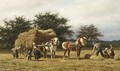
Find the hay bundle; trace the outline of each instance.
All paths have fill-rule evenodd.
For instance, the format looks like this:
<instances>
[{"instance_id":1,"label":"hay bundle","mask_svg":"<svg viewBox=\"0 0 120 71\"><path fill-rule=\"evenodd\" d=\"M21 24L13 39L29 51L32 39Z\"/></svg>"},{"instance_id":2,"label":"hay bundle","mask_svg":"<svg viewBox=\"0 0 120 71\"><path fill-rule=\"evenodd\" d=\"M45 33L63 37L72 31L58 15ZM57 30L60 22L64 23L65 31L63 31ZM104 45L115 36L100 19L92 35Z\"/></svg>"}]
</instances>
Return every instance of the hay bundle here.
<instances>
[{"instance_id":1,"label":"hay bundle","mask_svg":"<svg viewBox=\"0 0 120 71\"><path fill-rule=\"evenodd\" d=\"M32 48L34 42L35 43L37 44L35 45L39 45L47 41L48 41L54 37L56 37L56 34L52 29L44 30L32 29L27 32L20 33L18 36L18 38L15 42L15 47L19 47L19 46L27 48Z\"/></svg>"},{"instance_id":2,"label":"hay bundle","mask_svg":"<svg viewBox=\"0 0 120 71\"><path fill-rule=\"evenodd\" d=\"M84 58L86 59L90 59L91 55L92 54L85 54Z\"/></svg>"},{"instance_id":3,"label":"hay bundle","mask_svg":"<svg viewBox=\"0 0 120 71\"><path fill-rule=\"evenodd\" d=\"M100 56L93 55L89 58L93 60L98 60L99 61L104 60L104 57Z\"/></svg>"},{"instance_id":4,"label":"hay bundle","mask_svg":"<svg viewBox=\"0 0 120 71\"><path fill-rule=\"evenodd\" d=\"M120 55L115 55L114 58L114 60L120 60Z\"/></svg>"}]
</instances>

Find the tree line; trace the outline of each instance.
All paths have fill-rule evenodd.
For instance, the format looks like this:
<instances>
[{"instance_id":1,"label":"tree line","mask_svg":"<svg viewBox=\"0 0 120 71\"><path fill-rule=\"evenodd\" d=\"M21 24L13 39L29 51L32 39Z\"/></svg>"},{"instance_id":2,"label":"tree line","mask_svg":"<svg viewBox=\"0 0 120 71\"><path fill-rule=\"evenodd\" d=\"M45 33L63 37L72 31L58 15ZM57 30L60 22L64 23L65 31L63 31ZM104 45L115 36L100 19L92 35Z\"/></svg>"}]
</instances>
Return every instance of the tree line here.
<instances>
[{"instance_id":1,"label":"tree line","mask_svg":"<svg viewBox=\"0 0 120 71\"><path fill-rule=\"evenodd\" d=\"M36 14L34 19L33 20L29 20L24 17L25 16L18 16L13 18L15 19L4 20L4 26L0 26L0 47L6 48L10 48L14 47L15 40L16 40L18 35L23 32L27 31L33 28L36 28L45 30L51 28L54 30L61 42L66 40L66 39L71 37L72 36L76 34L73 33L75 33L72 29L71 31L72 26L68 24L69 19L68 21L68 19L64 17L60 17L58 13L57 14L53 14L49 12L47 12L43 14L43 13ZM88 40L98 40L98 37L103 36L101 33L101 31L100 33L97 27L96 27L92 24L90 25L78 25L79 27L77 32L76 37L83 37L83 36L87 37Z\"/></svg>"}]
</instances>

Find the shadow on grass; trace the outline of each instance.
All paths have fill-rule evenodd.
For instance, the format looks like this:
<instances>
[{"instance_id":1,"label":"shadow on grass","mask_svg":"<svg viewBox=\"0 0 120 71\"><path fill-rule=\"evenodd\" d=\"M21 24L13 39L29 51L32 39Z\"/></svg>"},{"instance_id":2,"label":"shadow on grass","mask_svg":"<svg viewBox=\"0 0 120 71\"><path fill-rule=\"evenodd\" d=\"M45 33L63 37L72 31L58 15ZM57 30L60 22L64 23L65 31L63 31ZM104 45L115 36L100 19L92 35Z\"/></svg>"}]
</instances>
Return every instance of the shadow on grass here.
<instances>
[{"instance_id":1,"label":"shadow on grass","mask_svg":"<svg viewBox=\"0 0 120 71\"><path fill-rule=\"evenodd\" d=\"M65 58L65 60L84 60L86 58L78 58L80 59L74 58Z\"/></svg>"},{"instance_id":2,"label":"shadow on grass","mask_svg":"<svg viewBox=\"0 0 120 71\"><path fill-rule=\"evenodd\" d=\"M24 58L16 58L19 59L26 59Z\"/></svg>"},{"instance_id":3,"label":"shadow on grass","mask_svg":"<svg viewBox=\"0 0 120 71\"><path fill-rule=\"evenodd\" d=\"M56 55L55 58L63 58L63 56L61 55ZM48 53L47 58L51 58L51 55L49 54ZM43 58L44 58L44 57L43 56Z\"/></svg>"},{"instance_id":4,"label":"shadow on grass","mask_svg":"<svg viewBox=\"0 0 120 71\"><path fill-rule=\"evenodd\" d=\"M26 59L24 58L13 58L12 56L12 59L21 60L22 59Z\"/></svg>"},{"instance_id":5,"label":"shadow on grass","mask_svg":"<svg viewBox=\"0 0 120 71\"><path fill-rule=\"evenodd\" d=\"M45 60L37 59L39 60L27 60L30 61L39 61L37 62L42 61L47 61Z\"/></svg>"}]
</instances>

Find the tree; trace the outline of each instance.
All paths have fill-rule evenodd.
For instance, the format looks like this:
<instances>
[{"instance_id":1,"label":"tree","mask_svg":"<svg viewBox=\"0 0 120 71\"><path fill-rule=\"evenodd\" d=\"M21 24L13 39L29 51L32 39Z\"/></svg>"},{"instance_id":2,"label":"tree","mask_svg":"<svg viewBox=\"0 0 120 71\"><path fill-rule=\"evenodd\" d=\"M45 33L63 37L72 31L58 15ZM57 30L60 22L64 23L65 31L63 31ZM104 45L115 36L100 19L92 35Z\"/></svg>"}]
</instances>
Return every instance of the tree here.
<instances>
[{"instance_id":1,"label":"tree","mask_svg":"<svg viewBox=\"0 0 120 71\"><path fill-rule=\"evenodd\" d=\"M13 20L4 20L5 24L5 25L0 27L0 37L1 37L0 41L3 45L5 47L13 47L14 43L17 38L17 35L18 37L19 33L24 32L30 29L31 28L31 24L29 20L26 20L23 16L21 17L15 17L15 19Z\"/></svg>"},{"instance_id":2,"label":"tree","mask_svg":"<svg viewBox=\"0 0 120 71\"><path fill-rule=\"evenodd\" d=\"M46 14L41 14L43 13L35 15L35 19L36 18L33 22L34 23L34 27L36 27L40 29L45 29L43 30L51 28L54 30L61 41L67 38L68 37L72 36L73 31L69 29L72 27L68 25L67 24L68 20L66 18L62 17L57 17L60 15L58 14L52 14L49 12L44 13Z\"/></svg>"},{"instance_id":3,"label":"tree","mask_svg":"<svg viewBox=\"0 0 120 71\"><path fill-rule=\"evenodd\" d=\"M77 31L78 33L77 37L83 37L83 36L87 37L88 40L93 41L100 39L97 37L102 37L103 35L102 36L101 31L100 33L97 27L96 27L92 24L90 25L86 25L80 26L79 30Z\"/></svg>"}]
</instances>

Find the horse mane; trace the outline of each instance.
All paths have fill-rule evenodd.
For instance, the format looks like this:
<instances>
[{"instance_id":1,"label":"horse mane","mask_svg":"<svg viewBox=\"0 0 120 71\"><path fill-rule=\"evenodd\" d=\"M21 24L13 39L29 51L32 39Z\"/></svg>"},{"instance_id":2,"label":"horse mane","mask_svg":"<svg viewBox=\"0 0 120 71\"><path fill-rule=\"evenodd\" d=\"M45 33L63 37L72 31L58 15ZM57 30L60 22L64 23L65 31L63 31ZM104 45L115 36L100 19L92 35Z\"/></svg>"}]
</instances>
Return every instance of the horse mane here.
<instances>
[{"instance_id":1,"label":"horse mane","mask_svg":"<svg viewBox=\"0 0 120 71\"><path fill-rule=\"evenodd\" d=\"M75 42L77 46L80 45L81 46L85 46L86 42L85 44L86 38L87 37L84 37L76 39L76 42Z\"/></svg>"},{"instance_id":2,"label":"horse mane","mask_svg":"<svg viewBox=\"0 0 120 71\"><path fill-rule=\"evenodd\" d=\"M78 38L77 40L76 38L75 44L78 45L81 43L80 40L80 38Z\"/></svg>"}]
</instances>

